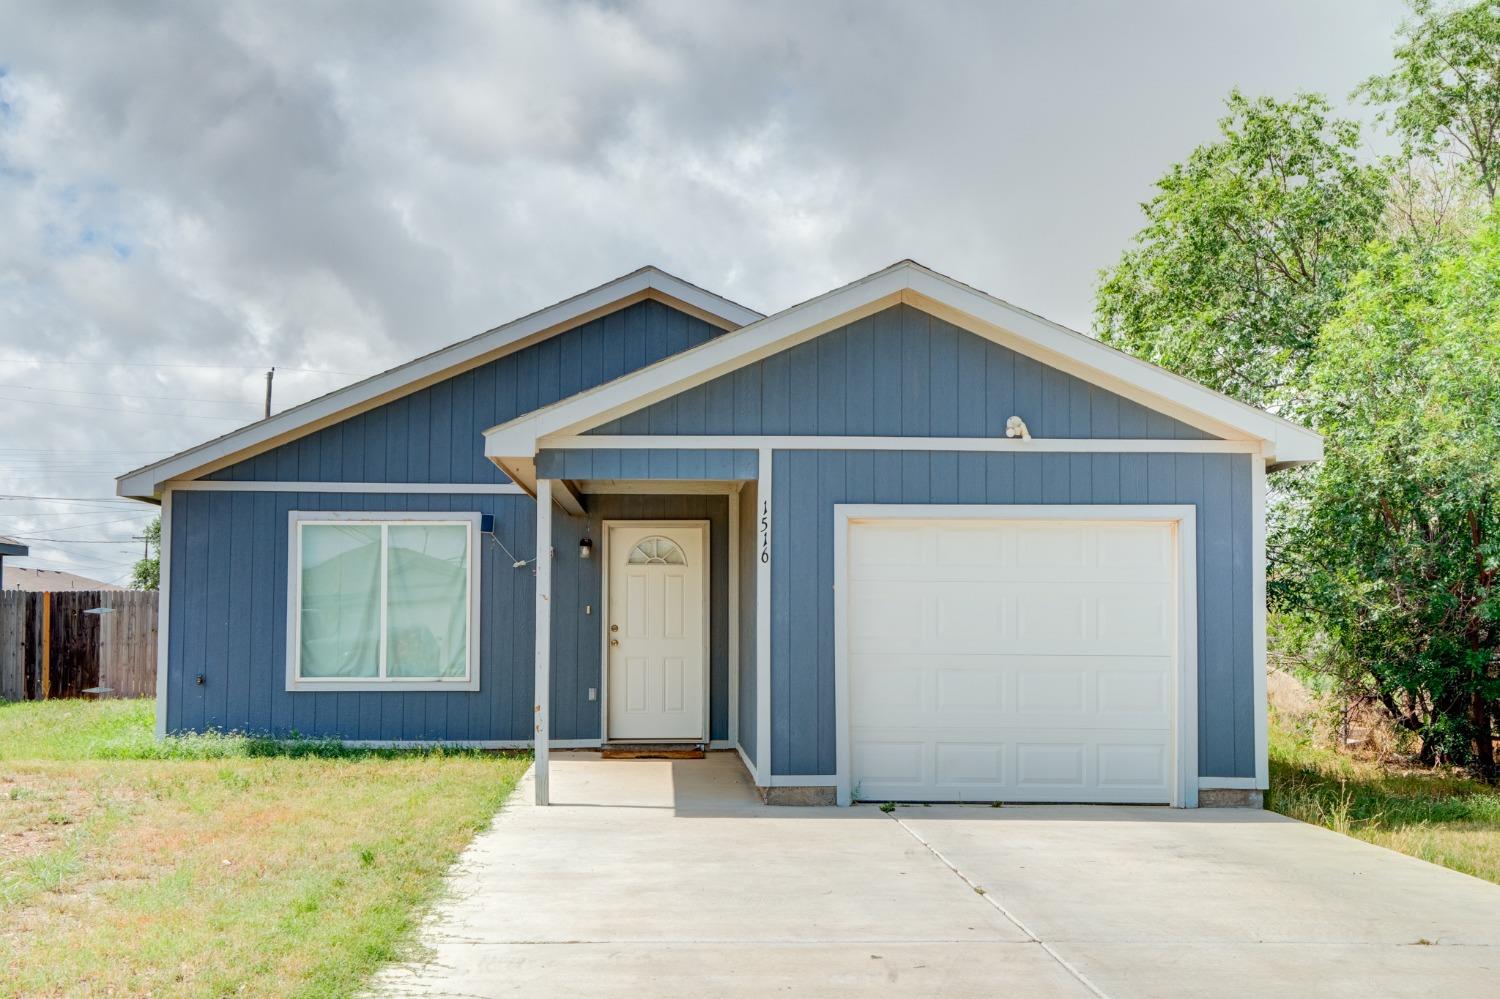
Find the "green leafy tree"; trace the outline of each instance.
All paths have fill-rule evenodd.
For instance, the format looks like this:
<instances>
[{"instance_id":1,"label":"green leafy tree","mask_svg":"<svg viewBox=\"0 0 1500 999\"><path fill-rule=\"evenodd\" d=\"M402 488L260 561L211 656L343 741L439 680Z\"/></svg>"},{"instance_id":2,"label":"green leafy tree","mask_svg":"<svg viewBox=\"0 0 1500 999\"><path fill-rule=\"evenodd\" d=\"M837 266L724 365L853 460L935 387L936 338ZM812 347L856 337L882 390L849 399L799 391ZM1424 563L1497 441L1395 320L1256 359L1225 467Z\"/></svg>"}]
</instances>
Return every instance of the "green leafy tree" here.
<instances>
[{"instance_id":1,"label":"green leafy tree","mask_svg":"<svg viewBox=\"0 0 1500 999\"><path fill-rule=\"evenodd\" d=\"M1453 159L1471 172L1491 203L1500 189L1500 0L1488 0L1465 6L1440 6L1429 0L1412 0L1412 17L1400 27L1395 69L1390 74L1371 78L1357 91L1373 102L1389 106L1386 118L1403 141L1408 158L1431 157Z\"/></svg>"},{"instance_id":2,"label":"green leafy tree","mask_svg":"<svg viewBox=\"0 0 1500 999\"><path fill-rule=\"evenodd\" d=\"M155 590L159 589L161 544L161 524L159 516L146 528L145 536L148 554L134 564L132 578L132 587L136 589Z\"/></svg>"},{"instance_id":3,"label":"green leafy tree","mask_svg":"<svg viewBox=\"0 0 1500 999\"><path fill-rule=\"evenodd\" d=\"M1307 372L1321 326L1335 313L1344 281L1359 266L1362 248L1379 232L1387 187L1385 169L1358 160L1359 126L1333 117L1326 99L1306 93L1287 101L1246 97L1237 91L1230 94L1218 141L1201 146L1157 182L1157 195L1142 207L1148 222L1114 268L1101 274L1094 324L1100 339L1253 404L1296 416L1303 406Z\"/></svg>"},{"instance_id":4,"label":"green leafy tree","mask_svg":"<svg viewBox=\"0 0 1500 999\"><path fill-rule=\"evenodd\" d=\"M1282 509L1273 593L1281 603L1317 619L1336 644L1345 681L1376 694L1397 722L1419 738L1424 761L1469 761L1494 780L1493 731L1500 709L1500 443L1500 218L1491 218L1468 240L1431 247L1374 246L1364 269L1351 280L1336 317L1322 332L1311 373L1311 414L1326 440L1326 461Z\"/></svg>"}]
</instances>

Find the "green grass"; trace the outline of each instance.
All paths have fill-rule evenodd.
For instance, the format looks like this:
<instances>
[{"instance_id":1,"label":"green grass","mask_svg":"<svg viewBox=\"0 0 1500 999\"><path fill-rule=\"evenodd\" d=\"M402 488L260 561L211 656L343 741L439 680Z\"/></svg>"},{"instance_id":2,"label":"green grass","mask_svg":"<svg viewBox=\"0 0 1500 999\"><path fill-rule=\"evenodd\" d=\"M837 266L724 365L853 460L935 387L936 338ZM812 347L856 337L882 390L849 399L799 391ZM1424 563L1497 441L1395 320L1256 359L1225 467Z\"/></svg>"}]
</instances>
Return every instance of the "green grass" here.
<instances>
[{"instance_id":1,"label":"green grass","mask_svg":"<svg viewBox=\"0 0 1500 999\"><path fill-rule=\"evenodd\" d=\"M1273 724L1270 730L1270 788L1266 805L1277 812L1500 884L1500 789L1474 780L1454 770L1409 770L1352 758Z\"/></svg>"},{"instance_id":2,"label":"green grass","mask_svg":"<svg viewBox=\"0 0 1500 999\"><path fill-rule=\"evenodd\" d=\"M353 750L316 740L275 741L231 735L154 740L151 703L59 701L0 706L0 996L44 995L336 997L357 994L377 967L407 951L423 912L441 890L443 875L465 845L489 822L528 765L530 756L444 751Z\"/></svg>"}]
</instances>

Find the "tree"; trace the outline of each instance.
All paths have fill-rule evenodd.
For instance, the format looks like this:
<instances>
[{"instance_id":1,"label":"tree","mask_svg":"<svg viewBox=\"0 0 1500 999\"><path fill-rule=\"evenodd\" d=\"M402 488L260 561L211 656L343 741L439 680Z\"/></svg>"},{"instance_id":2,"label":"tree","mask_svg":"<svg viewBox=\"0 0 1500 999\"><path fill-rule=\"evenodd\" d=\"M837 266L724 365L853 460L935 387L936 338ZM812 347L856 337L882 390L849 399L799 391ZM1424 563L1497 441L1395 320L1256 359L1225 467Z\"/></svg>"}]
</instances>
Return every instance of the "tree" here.
<instances>
[{"instance_id":1,"label":"tree","mask_svg":"<svg viewBox=\"0 0 1500 999\"><path fill-rule=\"evenodd\" d=\"M161 522L159 516L146 528L145 535L148 554L134 564L132 578L132 587L136 589L155 590L159 589L161 543Z\"/></svg>"},{"instance_id":2,"label":"tree","mask_svg":"<svg viewBox=\"0 0 1500 999\"><path fill-rule=\"evenodd\" d=\"M1311 372L1311 415L1325 437L1326 461L1294 503L1284 506L1274 592L1278 601L1316 619L1335 642L1344 680L1376 694L1397 722L1420 738L1422 760L1473 762L1486 778L1496 778L1492 733L1500 712L1500 217L1491 217L1466 241L1408 248L1389 242L1372 247L1367 264L1350 282L1336 317L1322 332Z\"/></svg>"},{"instance_id":3,"label":"tree","mask_svg":"<svg viewBox=\"0 0 1500 999\"><path fill-rule=\"evenodd\" d=\"M1248 402L1295 416L1304 404L1306 375L1321 327L1335 313L1344 280L1359 266L1361 250L1379 231L1387 184L1384 168L1358 160L1359 126L1333 118L1324 97L1304 93L1288 101L1248 98L1237 91L1230 94L1218 141L1201 146L1157 182L1157 195L1142 207L1148 222L1114 268L1101 274L1095 314L1095 328L1102 340Z\"/></svg>"},{"instance_id":4,"label":"tree","mask_svg":"<svg viewBox=\"0 0 1500 999\"><path fill-rule=\"evenodd\" d=\"M1431 0L1412 0L1413 17L1403 24L1397 36L1403 40L1395 51L1396 69L1388 75L1372 77L1356 91L1374 103L1392 106L1385 116L1402 140L1408 160L1424 157L1453 158L1472 173L1492 204L1500 188L1500 0L1485 0L1472 6L1440 7Z\"/></svg>"}]
</instances>

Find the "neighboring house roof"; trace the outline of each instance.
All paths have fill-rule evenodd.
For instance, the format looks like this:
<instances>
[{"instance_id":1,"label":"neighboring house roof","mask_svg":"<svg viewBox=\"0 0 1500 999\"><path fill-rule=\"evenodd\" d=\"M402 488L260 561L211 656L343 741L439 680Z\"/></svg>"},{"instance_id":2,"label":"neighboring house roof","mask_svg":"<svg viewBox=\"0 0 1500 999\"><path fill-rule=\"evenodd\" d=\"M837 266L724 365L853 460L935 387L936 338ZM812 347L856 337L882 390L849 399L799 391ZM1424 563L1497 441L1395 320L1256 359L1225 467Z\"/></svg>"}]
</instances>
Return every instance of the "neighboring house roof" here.
<instances>
[{"instance_id":1,"label":"neighboring house roof","mask_svg":"<svg viewBox=\"0 0 1500 999\"><path fill-rule=\"evenodd\" d=\"M763 318L762 314L704 290L650 265L569 299L285 411L117 478L117 494L150 501L160 495L162 484L175 478L194 478L365 411L645 299L656 299L729 331Z\"/></svg>"},{"instance_id":2,"label":"neighboring house roof","mask_svg":"<svg viewBox=\"0 0 1500 999\"><path fill-rule=\"evenodd\" d=\"M527 463L544 439L575 435L902 302L1223 439L1261 442L1262 453L1273 468L1321 460L1322 440L1316 433L1040 317L907 259L859 280L595 388L487 430L485 453L527 488Z\"/></svg>"},{"instance_id":3,"label":"neighboring house roof","mask_svg":"<svg viewBox=\"0 0 1500 999\"><path fill-rule=\"evenodd\" d=\"M26 556L29 552L29 547L25 544L12 538L0 536L0 556L10 555L11 556Z\"/></svg>"},{"instance_id":4,"label":"neighboring house roof","mask_svg":"<svg viewBox=\"0 0 1500 999\"><path fill-rule=\"evenodd\" d=\"M6 590L19 590L28 592L98 590L116 591L128 588L102 582L68 572L24 567L4 566L3 571L3 582L0 587Z\"/></svg>"}]
</instances>

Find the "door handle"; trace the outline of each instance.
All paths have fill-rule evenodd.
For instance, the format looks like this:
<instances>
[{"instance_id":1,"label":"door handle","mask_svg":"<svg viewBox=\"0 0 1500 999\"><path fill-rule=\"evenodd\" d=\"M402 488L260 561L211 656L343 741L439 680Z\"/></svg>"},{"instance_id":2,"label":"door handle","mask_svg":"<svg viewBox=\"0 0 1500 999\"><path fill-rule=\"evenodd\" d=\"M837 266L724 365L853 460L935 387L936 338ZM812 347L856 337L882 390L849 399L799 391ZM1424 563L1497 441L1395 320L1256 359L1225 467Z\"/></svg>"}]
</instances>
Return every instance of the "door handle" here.
<instances>
[{"instance_id":1,"label":"door handle","mask_svg":"<svg viewBox=\"0 0 1500 999\"><path fill-rule=\"evenodd\" d=\"M618 646L620 643L618 639L611 639L609 643L611 647Z\"/></svg>"}]
</instances>

